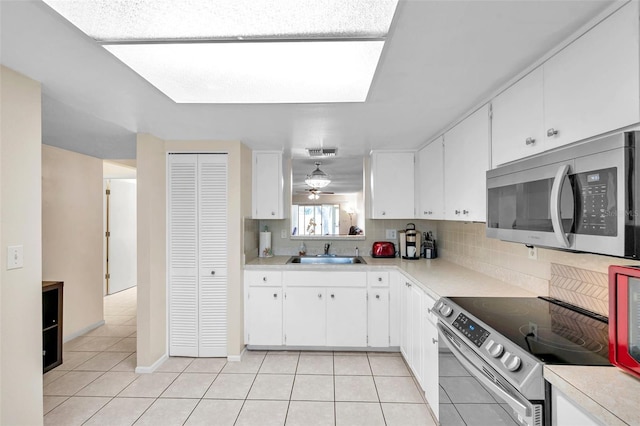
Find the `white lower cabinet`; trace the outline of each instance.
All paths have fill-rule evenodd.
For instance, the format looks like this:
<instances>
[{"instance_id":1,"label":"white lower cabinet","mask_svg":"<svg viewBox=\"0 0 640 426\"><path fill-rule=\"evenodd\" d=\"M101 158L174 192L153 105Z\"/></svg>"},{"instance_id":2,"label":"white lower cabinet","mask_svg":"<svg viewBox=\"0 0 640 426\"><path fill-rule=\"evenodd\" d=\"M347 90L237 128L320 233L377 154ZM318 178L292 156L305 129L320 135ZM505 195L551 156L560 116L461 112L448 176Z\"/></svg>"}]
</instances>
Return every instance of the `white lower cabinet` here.
<instances>
[{"instance_id":1,"label":"white lower cabinet","mask_svg":"<svg viewBox=\"0 0 640 426\"><path fill-rule=\"evenodd\" d=\"M325 346L327 325L326 316L326 289L322 288L308 287L290 287L286 288L285 310L285 344L291 346Z\"/></svg>"},{"instance_id":2,"label":"white lower cabinet","mask_svg":"<svg viewBox=\"0 0 640 426\"><path fill-rule=\"evenodd\" d=\"M390 336L389 332L390 328L389 303L389 288L373 288L368 290L368 346L377 348L388 347L390 344Z\"/></svg>"},{"instance_id":3,"label":"white lower cabinet","mask_svg":"<svg viewBox=\"0 0 640 426\"><path fill-rule=\"evenodd\" d=\"M557 388L553 385L552 390L551 400L552 406L552 426L598 426L604 424L585 411Z\"/></svg>"},{"instance_id":4,"label":"white lower cabinet","mask_svg":"<svg viewBox=\"0 0 640 426\"><path fill-rule=\"evenodd\" d=\"M421 349L423 371L422 386L425 392L425 396L434 415L439 419L439 365L437 319L429 310L434 306L435 302L429 295L423 294L423 318L421 322L424 327L422 351Z\"/></svg>"},{"instance_id":5,"label":"white lower cabinet","mask_svg":"<svg viewBox=\"0 0 640 426\"><path fill-rule=\"evenodd\" d=\"M283 296L281 287L249 287L248 298L248 305L247 309L249 314L247 318L249 331L247 337L247 343L251 345L269 345L278 346L283 344L283 325L282 321L283 315Z\"/></svg>"},{"instance_id":6,"label":"white lower cabinet","mask_svg":"<svg viewBox=\"0 0 640 426\"><path fill-rule=\"evenodd\" d=\"M366 288L327 288L326 317L327 323L326 330L327 334L326 339L326 345L333 347L363 347L367 346L367 293Z\"/></svg>"},{"instance_id":7,"label":"white lower cabinet","mask_svg":"<svg viewBox=\"0 0 640 426\"><path fill-rule=\"evenodd\" d=\"M401 340L400 344L401 352L418 381L421 382L422 378L422 363L421 350L423 330L421 313L424 293L420 288L409 280L405 280L402 290L401 323Z\"/></svg>"}]
</instances>

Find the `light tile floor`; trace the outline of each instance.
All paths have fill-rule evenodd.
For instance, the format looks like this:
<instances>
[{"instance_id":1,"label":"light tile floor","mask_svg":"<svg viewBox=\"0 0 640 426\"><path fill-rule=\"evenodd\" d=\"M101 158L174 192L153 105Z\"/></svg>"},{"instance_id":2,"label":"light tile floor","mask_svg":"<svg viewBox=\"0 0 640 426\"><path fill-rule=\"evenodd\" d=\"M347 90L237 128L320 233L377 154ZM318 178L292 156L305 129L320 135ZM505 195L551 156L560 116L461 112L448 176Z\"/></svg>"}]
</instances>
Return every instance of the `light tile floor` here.
<instances>
[{"instance_id":1,"label":"light tile floor","mask_svg":"<svg viewBox=\"0 0 640 426\"><path fill-rule=\"evenodd\" d=\"M44 375L44 425L51 425L233 425L286 425L403 425L434 425L422 394L399 354L362 352L279 352L252 351L245 353L241 362L228 362L220 358L170 358L153 374L136 374L136 288L104 298L106 325L64 344L63 364Z\"/></svg>"}]
</instances>

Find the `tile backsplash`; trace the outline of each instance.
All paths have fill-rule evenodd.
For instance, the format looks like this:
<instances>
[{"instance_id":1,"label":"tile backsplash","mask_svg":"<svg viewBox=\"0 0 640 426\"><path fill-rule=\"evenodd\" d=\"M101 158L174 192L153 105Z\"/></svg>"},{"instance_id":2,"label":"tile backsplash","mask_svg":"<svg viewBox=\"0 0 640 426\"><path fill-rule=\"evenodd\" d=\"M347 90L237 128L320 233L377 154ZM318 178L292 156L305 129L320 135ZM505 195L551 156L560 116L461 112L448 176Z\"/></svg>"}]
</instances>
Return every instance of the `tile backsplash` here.
<instances>
[{"instance_id":1,"label":"tile backsplash","mask_svg":"<svg viewBox=\"0 0 640 426\"><path fill-rule=\"evenodd\" d=\"M608 311L607 272L610 264L640 264L639 262L614 257L537 248L537 259L528 259L528 250L524 245L486 238L485 233L485 223L438 221L437 225L439 250L439 256L450 261L529 290L538 295L548 295L606 315Z\"/></svg>"},{"instance_id":2,"label":"tile backsplash","mask_svg":"<svg viewBox=\"0 0 640 426\"><path fill-rule=\"evenodd\" d=\"M569 266L551 263L550 296L573 304L604 315L608 315L608 276L607 274Z\"/></svg>"},{"instance_id":3,"label":"tile backsplash","mask_svg":"<svg viewBox=\"0 0 640 426\"><path fill-rule=\"evenodd\" d=\"M274 255L297 255L301 242L304 241L308 254L319 254L323 252L323 247L326 242L331 243L330 253L341 255L353 255L357 246L360 255L369 256L374 241L387 241L385 234L386 229L402 230L406 228L407 223L414 223L418 232L432 232L437 239L436 221L416 220L365 220L365 239L338 239L330 240L313 238L301 239L293 239L289 238L290 228L290 222L287 218L283 220L260 220L259 226L262 231L266 225L272 234L272 248ZM281 238L282 229L286 232L287 238ZM398 241L388 240L396 243L396 250L400 250Z\"/></svg>"}]
</instances>

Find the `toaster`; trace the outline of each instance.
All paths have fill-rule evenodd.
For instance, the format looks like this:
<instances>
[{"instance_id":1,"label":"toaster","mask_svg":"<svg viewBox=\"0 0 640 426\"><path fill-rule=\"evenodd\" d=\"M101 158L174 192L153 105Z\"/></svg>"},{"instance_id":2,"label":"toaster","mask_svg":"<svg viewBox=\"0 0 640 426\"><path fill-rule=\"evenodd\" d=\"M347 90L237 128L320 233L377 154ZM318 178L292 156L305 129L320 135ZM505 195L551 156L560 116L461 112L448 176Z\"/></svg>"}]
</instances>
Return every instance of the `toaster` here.
<instances>
[{"instance_id":1,"label":"toaster","mask_svg":"<svg viewBox=\"0 0 640 426\"><path fill-rule=\"evenodd\" d=\"M374 258L392 258L396 257L395 246L393 242L384 241L374 242L372 248L372 252L371 256Z\"/></svg>"}]
</instances>

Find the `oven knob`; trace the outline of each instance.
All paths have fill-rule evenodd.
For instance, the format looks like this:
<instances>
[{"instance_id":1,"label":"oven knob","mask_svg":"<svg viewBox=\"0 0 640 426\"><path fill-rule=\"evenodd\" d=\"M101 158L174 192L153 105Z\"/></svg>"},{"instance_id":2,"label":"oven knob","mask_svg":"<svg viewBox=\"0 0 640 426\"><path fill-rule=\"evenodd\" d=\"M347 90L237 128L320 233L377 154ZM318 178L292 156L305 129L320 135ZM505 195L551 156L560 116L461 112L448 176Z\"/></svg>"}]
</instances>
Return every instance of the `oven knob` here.
<instances>
[{"instance_id":1,"label":"oven knob","mask_svg":"<svg viewBox=\"0 0 640 426\"><path fill-rule=\"evenodd\" d=\"M501 359L501 361L505 368L509 371L514 372L518 370L521 364L521 360L519 357L508 352L507 351Z\"/></svg>"},{"instance_id":2,"label":"oven knob","mask_svg":"<svg viewBox=\"0 0 640 426\"><path fill-rule=\"evenodd\" d=\"M449 306L445 304L442 304L444 305L440 308L440 312L443 316L448 317L453 313L453 309Z\"/></svg>"},{"instance_id":3,"label":"oven knob","mask_svg":"<svg viewBox=\"0 0 640 426\"><path fill-rule=\"evenodd\" d=\"M502 344L497 343L493 340L490 340L487 344L486 349L489 354L493 357L496 358L500 357L503 353L504 352L504 348Z\"/></svg>"}]
</instances>

